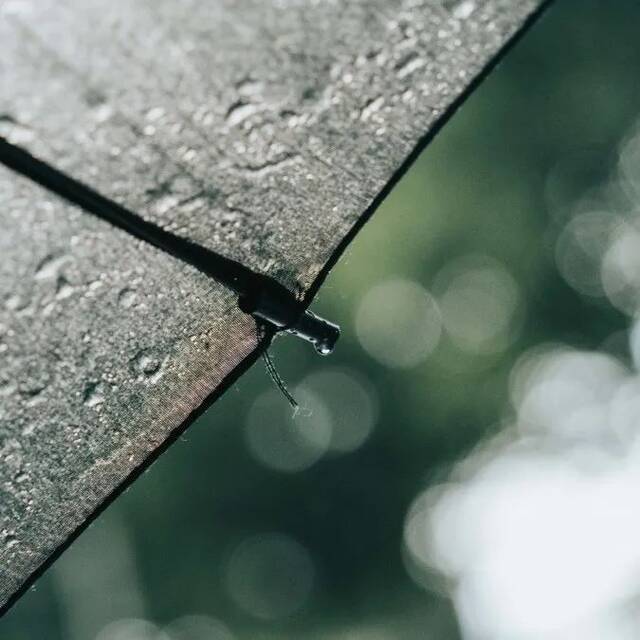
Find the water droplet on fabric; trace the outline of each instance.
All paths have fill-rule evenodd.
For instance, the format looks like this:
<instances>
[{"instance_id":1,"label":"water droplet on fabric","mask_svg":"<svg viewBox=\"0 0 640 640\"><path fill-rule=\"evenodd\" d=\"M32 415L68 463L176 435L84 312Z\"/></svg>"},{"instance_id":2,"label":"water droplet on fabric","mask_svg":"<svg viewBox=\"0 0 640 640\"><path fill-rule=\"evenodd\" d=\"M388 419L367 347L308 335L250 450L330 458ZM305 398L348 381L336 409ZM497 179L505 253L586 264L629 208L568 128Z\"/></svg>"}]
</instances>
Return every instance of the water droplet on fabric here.
<instances>
[{"instance_id":1,"label":"water droplet on fabric","mask_svg":"<svg viewBox=\"0 0 640 640\"><path fill-rule=\"evenodd\" d=\"M136 304L137 296L136 292L130 288L125 288L120 291L118 297L118 304L124 308L130 308Z\"/></svg>"},{"instance_id":2,"label":"water droplet on fabric","mask_svg":"<svg viewBox=\"0 0 640 640\"><path fill-rule=\"evenodd\" d=\"M69 256L63 255L48 255L40 262L36 269L35 276L37 280L52 278L56 277L62 265L69 261Z\"/></svg>"},{"instance_id":3,"label":"water droplet on fabric","mask_svg":"<svg viewBox=\"0 0 640 640\"><path fill-rule=\"evenodd\" d=\"M95 407L101 404L105 401L104 392L104 385L99 382L89 382L85 387L83 394L83 403L89 407Z\"/></svg>"},{"instance_id":4,"label":"water droplet on fabric","mask_svg":"<svg viewBox=\"0 0 640 640\"><path fill-rule=\"evenodd\" d=\"M227 124L231 126L236 126L258 111L258 107L253 104L240 101L231 106L227 113L226 118Z\"/></svg>"},{"instance_id":5,"label":"water droplet on fabric","mask_svg":"<svg viewBox=\"0 0 640 640\"><path fill-rule=\"evenodd\" d=\"M140 374L143 380L152 383L158 381L162 375L162 369L163 363L162 359L154 355L148 350L141 350L132 360L135 370Z\"/></svg>"}]
</instances>

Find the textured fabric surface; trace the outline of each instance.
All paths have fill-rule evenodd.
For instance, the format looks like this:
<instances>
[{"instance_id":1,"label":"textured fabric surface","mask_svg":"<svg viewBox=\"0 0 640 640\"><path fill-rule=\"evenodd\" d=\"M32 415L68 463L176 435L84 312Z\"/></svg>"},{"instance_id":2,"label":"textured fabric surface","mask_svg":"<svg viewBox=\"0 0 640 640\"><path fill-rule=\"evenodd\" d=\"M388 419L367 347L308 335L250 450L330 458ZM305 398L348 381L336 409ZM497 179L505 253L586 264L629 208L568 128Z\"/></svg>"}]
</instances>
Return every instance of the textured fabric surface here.
<instances>
[{"instance_id":1,"label":"textured fabric surface","mask_svg":"<svg viewBox=\"0 0 640 640\"><path fill-rule=\"evenodd\" d=\"M22 127L14 135L40 155L152 220L276 278L291 288L308 288L338 243L421 138L538 4L540 0L494 0L453 2L449 0L215 0L137 0L34 0L9 3L3 16L0 109Z\"/></svg>"},{"instance_id":2,"label":"textured fabric surface","mask_svg":"<svg viewBox=\"0 0 640 640\"><path fill-rule=\"evenodd\" d=\"M0 168L0 256L0 505L0 601L5 601L46 558L69 536L122 481L152 453L257 345L254 319L240 312L232 295L198 272L96 219L55 199L30 183Z\"/></svg>"},{"instance_id":3,"label":"textured fabric surface","mask_svg":"<svg viewBox=\"0 0 640 640\"><path fill-rule=\"evenodd\" d=\"M0 133L153 222L274 277L301 297L308 291L336 249L414 149L541 2L537 0L255 0L206 2L202 0L21 0L0 4ZM25 180L1 170L0 187L0 608L70 536L258 346L254 320L236 310L235 297L196 271L60 201Z\"/></svg>"}]
</instances>

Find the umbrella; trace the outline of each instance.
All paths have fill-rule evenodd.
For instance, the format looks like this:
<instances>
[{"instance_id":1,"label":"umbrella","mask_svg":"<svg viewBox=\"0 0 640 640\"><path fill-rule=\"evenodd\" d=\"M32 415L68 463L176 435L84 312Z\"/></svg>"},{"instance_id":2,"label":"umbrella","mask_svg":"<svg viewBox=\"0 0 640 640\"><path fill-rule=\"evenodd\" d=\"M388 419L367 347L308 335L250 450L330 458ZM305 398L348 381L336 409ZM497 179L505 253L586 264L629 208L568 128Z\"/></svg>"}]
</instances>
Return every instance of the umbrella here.
<instances>
[{"instance_id":1,"label":"umbrella","mask_svg":"<svg viewBox=\"0 0 640 640\"><path fill-rule=\"evenodd\" d=\"M0 172L2 230L0 251L0 609L5 610L70 541L255 360L276 332L289 331L311 341L321 353L330 351L338 335L336 326L305 311L333 262L420 151L519 32L538 15L544 2L414 0L299 2L278 0L157 2L42 0L5 3L0 9L0 161L11 169Z\"/></svg>"}]
</instances>

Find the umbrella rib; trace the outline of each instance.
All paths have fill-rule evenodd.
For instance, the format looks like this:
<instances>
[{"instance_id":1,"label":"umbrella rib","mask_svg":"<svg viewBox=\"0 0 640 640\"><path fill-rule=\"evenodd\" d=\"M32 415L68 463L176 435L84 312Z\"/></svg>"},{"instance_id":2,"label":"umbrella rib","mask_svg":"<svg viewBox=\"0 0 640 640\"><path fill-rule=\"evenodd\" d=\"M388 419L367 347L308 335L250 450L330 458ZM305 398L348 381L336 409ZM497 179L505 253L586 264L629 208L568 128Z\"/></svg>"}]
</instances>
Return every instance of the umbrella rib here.
<instances>
[{"instance_id":1,"label":"umbrella rib","mask_svg":"<svg viewBox=\"0 0 640 640\"><path fill-rule=\"evenodd\" d=\"M292 292L271 277L253 271L244 265L183 237L174 234L140 216L81 182L69 176L0 136L0 163L88 212L139 239L148 243L197 269L237 294L240 309L276 332L285 331L311 342L319 353L326 354L331 352L339 335L339 327L309 312Z\"/></svg>"}]
</instances>

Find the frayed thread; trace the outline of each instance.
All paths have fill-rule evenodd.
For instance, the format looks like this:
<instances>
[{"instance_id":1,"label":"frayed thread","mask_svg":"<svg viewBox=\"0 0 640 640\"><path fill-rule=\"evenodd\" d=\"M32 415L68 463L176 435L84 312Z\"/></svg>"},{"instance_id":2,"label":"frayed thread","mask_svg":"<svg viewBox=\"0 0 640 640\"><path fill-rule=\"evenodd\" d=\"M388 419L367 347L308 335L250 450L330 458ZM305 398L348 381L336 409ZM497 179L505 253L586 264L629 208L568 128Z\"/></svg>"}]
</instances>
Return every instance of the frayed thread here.
<instances>
[{"instance_id":1,"label":"frayed thread","mask_svg":"<svg viewBox=\"0 0 640 640\"><path fill-rule=\"evenodd\" d=\"M266 369L273 382L285 398L293 410L293 416L295 417L300 410L300 406L288 389L286 384L278 372L268 350L264 350L262 354Z\"/></svg>"}]
</instances>

